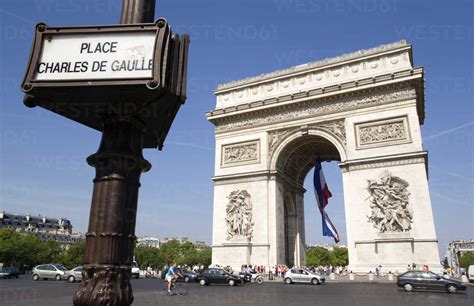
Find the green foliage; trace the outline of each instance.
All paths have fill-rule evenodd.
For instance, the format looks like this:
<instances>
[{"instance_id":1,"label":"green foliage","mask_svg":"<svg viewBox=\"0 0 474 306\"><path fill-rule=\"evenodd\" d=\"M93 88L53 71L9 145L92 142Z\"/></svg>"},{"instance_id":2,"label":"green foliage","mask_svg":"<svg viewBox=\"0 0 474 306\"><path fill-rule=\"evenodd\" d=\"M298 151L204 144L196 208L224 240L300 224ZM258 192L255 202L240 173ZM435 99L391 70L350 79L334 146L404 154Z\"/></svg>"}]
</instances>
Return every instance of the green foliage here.
<instances>
[{"instance_id":1,"label":"green foliage","mask_svg":"<svg viewBox=\"0 0 474 306\"><path fill-rule=\"evenodd\" d=\"M161 259L159 255L159 249L156 248L151 246L141 245L136 247L134 252L135 258L135 259L139 265L140 269L144 270L145 269L149 266L156 269L157 268L161 266Z\"/></svg>"},{"instance_id":2,"label":"green foliage","mask_svg":"<svg viewBox=\"0 0 474 306\"><path fill-rule=\"evenodd\" d=\"M211 265L212 259L212 248L208 246L206 246L199 253L198 251L197 263L198 265L202 265L206 267L210 265Z\"/></svg>"},{"instance_id":3,"label":"green foliage","mask_svg":"<svg viewBox=\"0 0 474 306\"><path fill-rule=\"evenodd\" d=\"M181 244L176 240L171 240L161 245L159 249L154 247L141 245L136 247L134 252L135 258L141 269L145 269L149 266L155 269L161 269L165 266L176 262L177 265L188 265L186 266L202 265L207 266L211 264L211 256L212 252L210 247L205 247L202 251L198 251L191 242L186 242Z\"/></svg>"},{"instance_id":4,"label":"green foliage","mask_svg":"<svg viewBox=\"0 0 474 306\"><path fill-rule=\"evenodd\" d=\"M306 261L308 266L315 266L313 267L322 266L327 266L331 265L336 266L348 266L348 252L347 248L334 248L334 250L330 251L322 247L312 247L307 250L306 257Z\"/></svg>"},{"instance_id":5,"label":"green foliage","mask_svg":"<svg viewBox=\"0 0 474 306\"><path fill-rule=\"evenodd\" d=\"M6 266L16 266L22 269L29 269L36 265L41 263L56 262L60 259L61 253L61 249L58 243L54 241L42 241L37 237L29 235L22 235L10 229L2 229L0 232L0 261Z\"/></svg>"},{"instance_id":6,"label":"green foliage","mask_svg":"<svg viewBox=\"0 0 474 306\"><path fill-rule=\"evenodd\" d=\"M22 235L10 229L0 229L0 262L7 266L16 266L22 269L30 269L35 265L47 263L61 263L68 268L71 269L82 264L85 247L85 240L79 240L75 243L71 245L67 251L62 250L57 242L51 240L47 241L42 241L37 237L30 235ZM134 256L142 270L149 266L155 269L162 269L165 265L169 265L175 261L179 265L189 265L187 266L202 265L207 266L211 264L211 247L206 247L201 251L196 250L194 246L191 242L186 242L181 244L175 239L161 245L160 249L149 246L139 246L135 247Z\"/></svg>"},{"instance_id":7,"label":"green foliage","mask_svg":"<svg viewBox=\"0 0 474 306\"><path fill-rule=\"evenodd\" d=\"M470 265L474 265L474 251L468 251L470 252L465 252L460 259L460 267L462 267L466 269L466 271L467 271Z\"/></svg>"},{"instance_id":8,"label":"green foliage","mask_svg":"<svg viewBox=\"0 0 474 306\"><path fill-rule=\"evenodd\" d=\"M310 266L325 266L330 264L330 254L328 250L322 247L312 247L307 250L306 257L307 265Z\"/></svg>"},{"instance_id":9,"label":"green foliage","mask_svg":"<svg viewBox=\"0 0 474 306\"><path fill-rule=\"evenodd\" d=\"M346 248L334 248L334 250L330 252L330 261L333 266L347 266L349 262L348 259L348 249Z\"/></svg>"},{"instance_id":10,"label":"green foliage","mask_svg":"<svg viewBox=\"0 0 474 306\"><path fill-rule=\"evenodd\" d=\"M78 240L73 244L69 246L69 249L62 254L60 262L66 267L70 269L72 269L83 264L83 258L85 250L85 239L82 239Z\"/></svg>"}]
</instances>

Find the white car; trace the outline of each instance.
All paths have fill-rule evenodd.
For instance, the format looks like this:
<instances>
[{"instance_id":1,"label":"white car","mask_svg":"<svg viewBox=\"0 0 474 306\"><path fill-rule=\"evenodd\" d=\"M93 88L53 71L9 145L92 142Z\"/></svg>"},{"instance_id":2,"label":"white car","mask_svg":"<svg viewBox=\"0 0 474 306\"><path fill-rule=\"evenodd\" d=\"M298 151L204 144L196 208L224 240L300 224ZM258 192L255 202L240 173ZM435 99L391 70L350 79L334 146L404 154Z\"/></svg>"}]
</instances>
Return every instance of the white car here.
<instances>
[{"instance_id":1,"label":"white car","mask_svg":"<svg viewBox=\"0 0 474 306\"><path fill-rule=\"evenodd\" d=\"M63 276L63 279L67 280L68 282L73 283L76 281L80 281L82 280L82 276L83 266L79 266L75 268L65 272Z\"/></svg>"},{"instance_id":2,"label":"white car","mask_svg":"<svg viewBox=\"0 0 474 306\"><path fill-rule=\"evenodd\" d=\"M137 279L139 279L140 273L140 271L138 265L136 261L133 261L132 266L131 272L132 276L133 277Z\"/></svg>"},{"instance_id":3,"label":"white car","mask_svg":"<svg viewBox=\"0 0 474 306\"><path fill-rule=\"evenodd\" d=\"M318 285L326 283L325 282L325 277L321 275L307 270L294 268L286 272L284 276L284 281L286 284L299 283L310 283L314 285Z\"/></svg>"},{"instance_id":4,"label":"white car","mask_svg":"<svg viewBox=\"0 0 474 306\"><path fill-rule=\"evenodd\" d=\"M469 281L470 282L474 282L474 265L470 265L468 268L468 272L467 274Z\"/></svg>"},{"instance_id":5,"label":"white car","mask_svg":"<svg viewBox=\"0 0 474 306\"><path fill-rule=\"evenodd\" d=\"M36 281L40 279L53 279L58 280L58 281L62 279L64 274L67 270L63 265L59 264L42 264L44 265L39 265L33 268L32 273L32 278Z\"/></svg>"}]
</instances>

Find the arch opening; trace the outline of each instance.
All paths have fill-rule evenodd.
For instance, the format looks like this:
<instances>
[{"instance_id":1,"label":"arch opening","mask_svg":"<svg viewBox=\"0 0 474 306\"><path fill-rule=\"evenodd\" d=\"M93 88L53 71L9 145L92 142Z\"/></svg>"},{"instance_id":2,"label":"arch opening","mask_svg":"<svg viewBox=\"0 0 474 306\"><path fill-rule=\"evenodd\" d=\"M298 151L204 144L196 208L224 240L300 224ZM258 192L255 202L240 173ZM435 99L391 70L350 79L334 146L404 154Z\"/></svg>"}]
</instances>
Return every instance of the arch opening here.
<instances>
[{"instance_id":1,"label":"arch opening","mask_svg":"<svg viewBox=\"0 0 474 306\"><path fill-rule=\"evenodd\" d=\"M306 264L305 252L306 250L305 215L305 211L311 211L311 219L316 217L315 206L305 210L305 191L304 184L309 172L314 168L315 162L319 154L320 162L329 161L341 162L341 155L339 149L335 144L323 136L307 134L295 138L285 144L278 154L275 165L277 171L283 179L278 180L283 192L279 195L283 197L283 213L281 221L282 233L281 245L282 253L280 257L283 262L290 267L295 266L302 266ZM310 193L313 199L307 202L315 202L314 196Z\"/></svg>"}]
</instances>

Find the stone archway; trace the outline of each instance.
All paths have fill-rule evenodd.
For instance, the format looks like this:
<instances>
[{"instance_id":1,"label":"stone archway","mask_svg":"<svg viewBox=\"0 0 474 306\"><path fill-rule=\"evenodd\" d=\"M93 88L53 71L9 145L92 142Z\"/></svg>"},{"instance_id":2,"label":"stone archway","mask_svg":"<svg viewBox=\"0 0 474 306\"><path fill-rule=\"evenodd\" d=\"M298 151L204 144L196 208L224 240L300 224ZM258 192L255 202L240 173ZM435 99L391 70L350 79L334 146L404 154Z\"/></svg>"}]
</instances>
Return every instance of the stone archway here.
<instances>
[{"instance_id":1,"label":"stone archway","mask_svg":"<svg viewBox=\"0 0 474 306\"><path fill-rule=\"evenodd\" d=\"M305 190L303 186L305 178L310 170L314 167L314 163L318 155L321 161L342 161L336 145L341 148L342 155L346 156L338 140L328 132L322 131L318 128L308 127L308 129L295 131L286 134L276 146L274 156L270 156L270 169L280 174L274 179L278 187L275 198L284 197L284 215L276 218L276 231L281 233L281 224L283 224L283 239L281 239L281 235L277 234L277 248L284 249L284 255L277 256L277 262L284 263L290 266L304 266L306 261L305 254L305 247L304 200L304 196ZM299 205L294 205L298 201ZM333 142L326 139L330 138Z\"/></svg>"},{"instance_id":2,"label":"stone archway","mask_svg":"<svg viewBox=\"0 0 474 306\"><path fill-rule=\"evenodd\" d=\"M423 69L412 67L411 46L403 41L222 85L215 91L217 98L216 109L205 114L215 126L216 140L216 158L214 182L213 246L213 264L232 265L237 270L243 263L270 266L277 264L304 265L305 257L303 179L313 166L315 155L319 153L322 160L338 160L342 173L344 191L347 238L350 270L368 272L381 263L388 271L403 271L408 263L427 264L434 270L440 267L438 251L427 180L427 153L423 150L420 127L424 119ZM246 231L235 232L226 220L253 220L245 224Z\"/></svg>"}]
</instances>

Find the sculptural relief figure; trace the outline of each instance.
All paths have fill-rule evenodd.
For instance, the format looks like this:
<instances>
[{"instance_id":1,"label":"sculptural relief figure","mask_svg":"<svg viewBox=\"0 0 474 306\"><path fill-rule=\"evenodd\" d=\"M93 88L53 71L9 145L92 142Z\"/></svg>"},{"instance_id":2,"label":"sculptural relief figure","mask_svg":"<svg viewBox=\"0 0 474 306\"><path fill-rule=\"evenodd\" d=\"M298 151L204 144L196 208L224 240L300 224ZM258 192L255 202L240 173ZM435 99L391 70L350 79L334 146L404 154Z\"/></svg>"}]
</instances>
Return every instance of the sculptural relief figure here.
<instances>
[{"instance_id":1,"label":"sculptural relief figure","mask_svg":"<svg viewBox=\"0 0 474 306\"><path fill-rule=\"evenodd\" d=\"M369 222L374 223L374 227L381 233L390 232L408 232L411 228L412 218L412 214L408 206L410 193L407 191L408 183L404 180L385 171L381 178L378 180L368 180L368 190L370 194L371 204L370 203L371 214L368 216Z\"/></svg>"},{"instance_id":2,"label":"sculptural relief figure","mask_svg":"<svg viewBox=\"0 0 474 306\"><path fill-rule=\"evenodd\" d=\"M239 236L245 237L251 240L253 232L252 209L252 205L250 199L250 195L247 191L243 190L235 190L237 191L232 191L228 197L228 203L226 209L226 217L225 219L227 227L227 241L234 237Z\"/></svg>"},{"instance_id":3,"label":"sculptural relief figure","mask_svg":"<svg viewBox=\"0 0 474 306\"><path fill-rule=\"evenodd\" d=\"M258 159L258 148L256 143L240 145L225 147L224 152L224 163L231 163L250 160Z\"/></svg>"}]
</instances>

